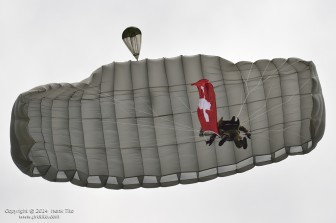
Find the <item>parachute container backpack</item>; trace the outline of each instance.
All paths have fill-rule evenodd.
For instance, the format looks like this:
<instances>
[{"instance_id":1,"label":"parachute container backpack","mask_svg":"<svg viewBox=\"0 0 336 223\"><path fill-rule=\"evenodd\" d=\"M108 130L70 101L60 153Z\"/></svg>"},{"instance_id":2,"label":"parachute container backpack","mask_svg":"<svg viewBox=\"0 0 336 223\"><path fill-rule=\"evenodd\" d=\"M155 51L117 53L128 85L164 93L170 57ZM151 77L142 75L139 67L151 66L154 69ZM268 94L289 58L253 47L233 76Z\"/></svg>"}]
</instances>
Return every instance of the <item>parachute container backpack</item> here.
<instances>
[{"instance_id":1,"label":"parachute container backpack","mask_svg":"<svg viewBox=\"0 0 336 223\"><path fill-rule=\"evenodd\" d=\"M156 59L145 59L137 61L115 62L101 66L86 79L76 83L48 84L36 87L19 95L14 104L12 111L10 131L12 159L23 173L33 177L39 176L49 181L70 182L76 185L90 187L105 187L110 189L169 186L199 182L246 171L256 166L282 161L290 155L305 154L313 150L323 135L325 126L325 107L320 84L314 63L295 58L266 60L233 63L218 56L196 55ZM201 123L198 115L202 115L203 121L211 121L211 143L206 143L210 136L199 131L206 126ZM230 131L236 133L232 138ZM246 134L242 139L239 134ZM199 101L204 98L202 106Z\"/></svg>"}]
</instances>

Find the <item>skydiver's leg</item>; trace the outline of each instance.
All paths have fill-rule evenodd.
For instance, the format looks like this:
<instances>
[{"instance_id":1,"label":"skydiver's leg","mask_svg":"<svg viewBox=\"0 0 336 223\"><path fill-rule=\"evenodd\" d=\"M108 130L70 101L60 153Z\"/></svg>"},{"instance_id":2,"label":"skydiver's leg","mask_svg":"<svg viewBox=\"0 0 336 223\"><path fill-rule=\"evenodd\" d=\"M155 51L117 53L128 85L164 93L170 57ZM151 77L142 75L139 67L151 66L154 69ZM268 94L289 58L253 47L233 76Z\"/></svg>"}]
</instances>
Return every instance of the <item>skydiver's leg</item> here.
<instances>
[{"instance_id":1,"label":"skydiver's leg","mask_svg":"<svg viewBox=\"0 0 336 223\"><path fill-rule=\"evenodd\" d=\"M244 126L239 126L239 130L244 132L245 133L249 132L248 131Z\"/></svg>"},{"instance_id":2,"label":"skydiver's leg","mask_svg":"<svg viewBox=\"0 0 336 223\"><path fill-rule=\"evenodd\" d=\"M234 140L234 142L237 148L241 148L243 146L241 142L241 141Z\"/></svg>"},{"instance_id":3,"label":"skydiver's leg","mask_svg":"<svg viewBox=\"0 0 336 223\"><path fill-rule=\"evenodd\" d=\"M220 141L219 144L219 146L222 146L224 144L228 137L227 135L224 135Z\"/></svg>"},{"instance_id":4,"label":"skydiver's leg","mask_svg":"<svg viewBox=\"0 0 336 223\"><path fill-rule=\"evenodd\" d=\"M210 145L209 146L212 144L216 137L216 134L212 134L210 137L210 139L206 141L206 145Z\"/></svg>"},{"instance_id":5,"label":"skydiver's leg","mask_svg":"<svg viewBox=\"0 0 336 223\"><path fill-rule=\"evenodd\" d=\"M245 136L242 141L243 147L245 150L247 147L247 140Z\"/></svg>"},{"instance_id":6,"label":"skydiver's leg","mask_svg":"<svg viewBox=\"0 0 336 223\"><path fill-rule=\"evenodd\" d=\"M241 148L243 145L242 141L240 137L234 137L234 142L237 148Z\"/></svg>"}]
</instances>

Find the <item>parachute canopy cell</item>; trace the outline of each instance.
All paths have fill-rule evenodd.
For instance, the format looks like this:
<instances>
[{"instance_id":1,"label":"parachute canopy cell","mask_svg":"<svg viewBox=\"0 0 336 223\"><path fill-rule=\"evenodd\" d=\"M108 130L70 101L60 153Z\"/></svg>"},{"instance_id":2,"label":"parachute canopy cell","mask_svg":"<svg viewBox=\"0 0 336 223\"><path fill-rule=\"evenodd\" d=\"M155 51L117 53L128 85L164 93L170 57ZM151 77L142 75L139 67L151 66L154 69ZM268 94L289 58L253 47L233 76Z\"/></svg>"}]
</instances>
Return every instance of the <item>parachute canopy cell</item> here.
<instances>
[{"instance_id":1,"label":"parachute canopy cell","mask_svg":"<svg viewBox=\"0 0 336 223\"><path fill-rule=\"evenodd\" d=\"M135 58L138 60L140 52L141 46L142 34L140 30L136 27L129 27L125 29L122 34L122 38L124 42Z\"/></svg>"},{"instance_id":2,"label":"parachute canopy cell","mask_svg":"<svg viewBox=\"0 0 336 223\"><path fill-rule=\"evenodd\" d=\"M54 83L36 87L19 95L12 110L11 125L11 152L14 162L22 172L30 176L40 176L50 181L69 181L77 185L91 187L121 188L156 187L199 182L246 171L256 166L281 161L289 155L305 154L313 150L323 135L325 126L325 108L321 87L314 63L295 58L266 60L234 63L216 56L197 55L112 63L99 67L89 78L77 83ZM190 84L206 78L213 86L216 98L217 120L230 120L233 116L238 117L241 125L251 132L245 148L239 148L231 141L220 144L218 139L210 145L206 145L206 138L200 135L200 123L198 117L199 93L196 87Z\"/></svg>"}]
</instances>

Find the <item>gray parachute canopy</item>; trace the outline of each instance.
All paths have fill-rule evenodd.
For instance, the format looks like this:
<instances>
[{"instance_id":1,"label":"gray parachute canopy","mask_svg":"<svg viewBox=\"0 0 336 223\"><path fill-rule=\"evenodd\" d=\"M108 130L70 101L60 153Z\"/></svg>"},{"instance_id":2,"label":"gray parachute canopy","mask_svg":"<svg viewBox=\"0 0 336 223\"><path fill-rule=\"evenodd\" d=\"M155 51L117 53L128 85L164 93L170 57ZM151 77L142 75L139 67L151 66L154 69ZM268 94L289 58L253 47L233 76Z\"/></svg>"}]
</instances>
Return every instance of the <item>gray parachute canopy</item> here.
<instances>
[{"instance_id":1,"label":"gray parachute canopy","mask_svg":"<svg viewBox=\"0 0 336 223\"><path fill-rule=\"evenodd\" d=\"M325 126L325 108L321 88L314 63L295 58L233 63L216 56L196 55L151 60L147 59L139 61L115 62L100 67L88 78L78 83L49 84L37 87L19 95L13 107L11 122L11 152L14 162L22 172L30 176L41 176L50 181L69 181L77 185L90 187L127 188L168 186L209 180L221 176L226 176L248 170L257 165L269 164L285 159L288 155L305 154L313 150L323 135ZM219 138L211 146L205 145L205 139L199 136L200 123L197 114L199 99L197 89L190 84L204 78L213 84L216 95L218 119L230 120L232 116L239 114L240 123L252 132L246 149L237 149L232 142L225 142L222 146L218 145Z\"/></svg>"},{"instance_id":2,"label":"gray parachute canopy","mask_svg":"<svg viewBox=\"0 0 336 223\"><path fill-rule=\"evenodd\" d=\"M122 34L122 38L124 42L135 58L138 60L140 52L141 46L142 34L140 30L136 27L129 27L125 29Z\"/></svg>"}]
</instances>

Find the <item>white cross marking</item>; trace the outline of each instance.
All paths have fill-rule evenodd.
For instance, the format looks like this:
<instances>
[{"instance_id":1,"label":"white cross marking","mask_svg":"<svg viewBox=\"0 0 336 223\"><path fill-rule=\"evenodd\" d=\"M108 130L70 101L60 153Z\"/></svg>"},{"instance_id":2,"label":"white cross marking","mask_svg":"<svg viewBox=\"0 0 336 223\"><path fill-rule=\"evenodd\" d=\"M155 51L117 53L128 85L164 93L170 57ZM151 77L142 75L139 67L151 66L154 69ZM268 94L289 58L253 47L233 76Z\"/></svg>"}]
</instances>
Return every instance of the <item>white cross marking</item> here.
<instances>
[{"instance_id":1,"label":"white cross marking","mask_svg":"<svg viewBox=\"0 0 336 223\"><path fill-rule=\"evenodd\" d=\"M210 110L211 106L211 103L204 98L200 98L199 101L199 108L203 110L203 114L206 121L207 122L209 122L209 116L206 112L206 110ZM201 89L203 92L204 95L204 88L205 87L201 86Z\"/></svg>"}]
</instances>

